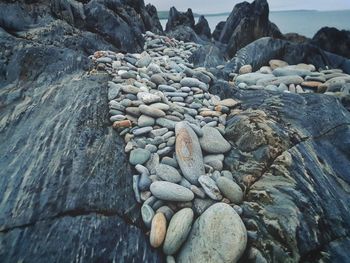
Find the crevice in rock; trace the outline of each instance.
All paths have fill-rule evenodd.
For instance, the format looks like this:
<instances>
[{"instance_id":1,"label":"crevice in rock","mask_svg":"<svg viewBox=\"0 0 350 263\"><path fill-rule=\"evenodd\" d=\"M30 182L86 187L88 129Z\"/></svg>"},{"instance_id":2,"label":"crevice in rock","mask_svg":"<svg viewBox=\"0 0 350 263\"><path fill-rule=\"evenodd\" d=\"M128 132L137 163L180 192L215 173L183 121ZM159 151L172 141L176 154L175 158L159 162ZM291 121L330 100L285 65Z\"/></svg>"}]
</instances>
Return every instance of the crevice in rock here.
<instances>
[{"instance_id":1,"label":"crevice in rock","mask_svg":"<svg viewBox=\"0 0 350 263\"><path fill-rule=\"evenodd\" d=\"M123 220L126 224L134 226L144 231L144 229L139 225L135 223L129 218L126 215L116 211L117 210L92 210L76 209L72 209L74 210L69 210L61 212L56 215L44 219L36 220L36 221L25 224L12 226L12 227L5 228L0 230L0 234L5 234L13 230L18 229L23 229L34 226L38 223L47 221L58 220L65 217L78 217L83 216L94 215L106 217L118 217Z\"/></svg>"}]
</instances>

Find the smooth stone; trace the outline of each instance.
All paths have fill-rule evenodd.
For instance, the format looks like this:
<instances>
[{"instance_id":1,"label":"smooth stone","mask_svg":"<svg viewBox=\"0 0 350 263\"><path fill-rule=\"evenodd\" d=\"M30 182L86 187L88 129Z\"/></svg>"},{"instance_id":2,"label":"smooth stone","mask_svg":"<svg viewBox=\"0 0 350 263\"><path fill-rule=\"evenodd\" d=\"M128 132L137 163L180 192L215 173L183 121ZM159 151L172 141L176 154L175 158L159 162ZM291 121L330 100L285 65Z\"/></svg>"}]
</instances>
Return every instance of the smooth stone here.
<instances>
[{"instance_id":1,"label":"smooth stone","mask_svg":"<svg viewBox=\"0 0 350 263\"><path fill-rule=\"evenodd\" d=\"M151 184L150 189L153 195L159 199L167 201L174 201L183 202L192 201L194 197L194 195L192 191L182 186L178 185L174 183L162 181L158 181Z\"/></svg>"},{"instance_id":2,"label":"smooth stone","mask_svg":"<svg viewBox=\"0 0 350 263\"><path fill-rule=\"evenodd\" d=\"M259 71L261 72L259 73L267 74L271 74L272 72L271 68L268 66L265 66L261 67Z\"/></svg>"},{"instance_id":3,"label":"smooth stone","mask_svg":"<svg viewBox=\"0 0 350 263\"><path fill-rule=\"evenodd\" d=\"M232 202L236 204L240 204L242 202L243 198L243 192L239 185L237 184L233 181L224 177L220 177L216 182L216 183L222 194Z\"/></svg>"},{"instance_id":4,"label":"smooth stone","mask_svg":"<svg viewBox=\"0 0 350 263\"><path fill-rule=\"evenodd\" d=\"M143 204L141 208L141 215L144 223L147 228L150 228L151 226L152 220L155 214L155 213L151 206Z\"/></svg>"},{"instance_id":5,"label":"smooth stone","mask_svg":"<svg viewBox=\"0 0 350 263\"><path fill-rule=\"evenodd\" d=\"M278 86L279 85L282 83L286 85L294 84L296 85L301 84L304 80L303 78L297 75L290 75L288 76L275 77L264 79L258 80L256 84L261 86L274 85Z\"/></svg>"},{"instance_id":6,"label":"smooth stone","mask_svg":"<svg viewBox=\"0 0 350 263\"><path fill-rule=\"evenodd\" d=\"M167 142L167 146L174 146L176 141L176 137L172 137L170 138L169 138Z\"/></svg>"},{"instance_id":7,"label":"smooth stone","mask_svg":"<svg viewBox=\"0 0 350 263\"><path fill-rule=\"evenodd\" d=\"M175 147L176 157L180 168L184 177L188 180L194 185L198 185L198 180L199 176L205 173L202 151L200 145L198 138L192 128L188 124L187 122L178 122L175 127L176 141Z\"/></svg>"},{"instance_id":8,"label":"smooth stone","mask_svg":"<svg viewBox=\"0 0 350 263\"><path fill-rule=\"evenodd\" d=\"M147 67L152 61L152 59L150 55L145 51L141 53L141 58L137 61L135 65L140 68L145 67Z\"/></svg>"},{"instance_id":9,"label":"smooth stone","mask_svg":"<svg viewBox=\"0 0 350 263\"><path fill-rule=\"evenodd\" d=\"M286 76L290 76L297 75L301 77L304 77L311 74L312 73L308 70L304 70L293 66L286 66L288 67L278 68L274 70L273 71L273 75L275 75L277 77Z\"/></svg>"},{"instance_id":10,"label":"smooth stone","mask_svg":"<svg viewBox=\"0 0 350 263\"><path fill-rule=\"evenodd\" d=\"M139 108L141 113L142 113L151 117L157 118L162 117L164 117L166 115L164 111L158 109L150 106L144 105L140 105Z\"/></svg>"},{"instance_id":11,"label":"smooth stone","mask_svg":"<svg viewBox=\"0 0 350 263\"><path fill-rule=\"evenodd\" d=\"M206 126L202 128L203 134L203 135L199 140L201 148L205 151L209 153L217 154L218 153L224 153L228 152L231 148L231 146L216 128Z\"/></svg>"},{"instance_id":12,"label":"smooth stone","mask_svg":"<svg viewBox=\"0 0 350 263\"><path fill-rule=\"evenodd\" d=\"M234 180L233 176L231 172L227 170L223 170L225 171L221 171L221 175L224 177L233 181Z\"/></svg>"},{"instance_id":13,"label":"smooth stone","mask_svg":"<svg viewBox=\"0 0 350 263\"><path fill-rule=\"evenodd\" d=\"M238 261L244 252L247 244L247 231L239 215L228 205L223 203L219 203L211 206L196 220L188 237L186 242L183 245L177 257L176 263L201 262L230 263Z\"/></svg>"},{"instance_id":14,"label":"smooth stone","mask_svg":"<svg viewBox=\"0 0 350 263\"><path fill-rule=\"evenodd\" d=\"M214 155L206 155L204 158L204 163L210 166L215 170L220 171L223 169L223 165L224 155L222 154L216 154Z\"/></svg>"},{"instance_id":15,"label":"smooth stone","mask_svg":"<svg viewBox=\"0 0 350 263\"><path fill-rule=\"evenodd\" d=\"M177 90L176 88L168 85L159 85L158 88L160 91L167 92L176 92Z\"/></svg>"},{"instance_id":16,"label":"smooth stone","mask_svg":"<svg viewBox=\"0 0 350 263\"><path fill-rule=\"evenodd\" d=\"M145 147L145 149L151 152L152 153L158 152L156 151L158 150L157 146L151 144L147 144Z\"/></svg>"},{"instance_id":17,"label":"smooth stone","mask_svg":"<svg viewBox=\"0 0 350 263\"><path fill-rule=\"evenodd\" d=\"M150 238L150 243L152 247L157 248L161 246L162 245L166 235L166 228L167 222L165 217L163 213L156 213L153 218L152 221L151 225Z\"/></svg>"},{"instance_id":18,"label":"smooth stone","mask_svg":"<svg viewBox=\"0 0 350 263\"><path fill-rule=\"evenodd\" d=\"M147 162L150 158L151 154L150 152L144 149L139 148L132 150L130 153L129 161L132 165L143 164Z\"/></svg>"},{"instance_id":19,"label":"smooth stone","mask_svg":"<svg viewBox=\"0 0 350 263\"><path fill-rule=\"evenodd\" d=\"M251 71L253 70L251 65L246 65L242 66L239 70L239 74L245 74L253 72Z\"/></svg>"},{"instance_id":20,"label":"smooth stone","mask_svg":"<svg viewBox=\"0 0 350 263\"><path fill-rule=\"evenodd\" d=\"M149 116L145 115L141 115L138 119L138 126L141 127L153 126L155 123L155 119Z\"/></svg>"},{"instance_id":21,"label":"smooth stone","mask_svg":"<svg viewBox=\"0 0 350 263\"><path fill-rule=\"evenodd\" d=\"M167 155L173 151L173 147L166 147L157 151L157 154L162 157L162 156L166 156Z\"/></svg>"},{"instance_id":22,"label":"smooth stone","mask_svg":"<svg viewBox=\"0 0 350 263\"><path fill-rule=\"evenodd\" d=\"M96 62L101 63L112 63L113 60L111 58L107 57L101 57L97 59L96 58Z\"/></svg>"},{"instance_id":23,"label":"smooth stone","mask_svg":"<svg viewBox=\"0 0 350 263\"><path fill-rule=\"evenodd\" d=\"M127 114L137 117L139 117L141 113L138 107L127 107L125 111L126 111Z\"/></svg>"},{"instance_id":24,"label":"smooth stone","mask_svg":"<svg viewBox=\"0 0 350 263\"><path fill-rule=\"evenodd\" d=\"M275 75L271 74L264 74L257 72L253 72L255 73L249 73L241 75L238 76L235 81L236 85L238 85L241 83L245 83L250 86L252 85L256 85L257 81L260 80L265 79L269 79Z\"/></svg>"},{"instance_id":25,"label":"smooth stone","mask_svg":"<svg viewBox=\"0 0 350 263\"><path fill-rule=\"evenodd\" d=\"M138 185L138 187L140 191L144 191L149 190L149 188L152 182L148 175L146 174L141 174Z\"/></svg>"},{"instance_id":26,"label":"smooth stone","mask_svg":"<svg viewBox=\"0 0 350 263\"><path fill-rule=\"evenodd\" d=\"M146 134L153 130L153 127L149 126L145 127L144 127L133 130L133 134L136 136L138 136Z\"/></svg>"},{"instance_id":27,"label":"smooth stone","mask_svg":"<svg viewBox=\"0 0 350 263\"><path fill-rule=\"evenodd\" d=\"M207 85L203 82L199 81L198 79L194 78L184 77L180 82L180 83L182 86L191 87L198 87L205 91L209 89L208 88Z\"/></svg>"},{"instance_id":28,"label":"smooth stone","mask_svg":"<svg viewBox=\"0 0 350 263\"><path fill-rule=\"evenodd\" d=\"M126 119L127 118L123 115L113 115L115 116L111 116L110 119L111 122L121 121Z\"/></svg>"},{"instance_id":29,"label":"smooth stone","mask_svg":"<svg viewBox=\"0 0 350 263\"><path fill-rule=\"evenodd\" d=\"M135 73L131 72L127 71L129 72L124 72L120 75L122 79L136 79L137 77L137 75Z\"/></svg>"},{"instance_id":30,"label":"smooth stone","mask_svg":"<svg viewBox=\"0 0 350 263\"><path fill-rule=\"evenodd\" d=\"M150 104L154 103L159 102L161 101L161 97L157 95L145 92L139 92L137 95L137 97L138 99L143 101L146 104Z\"/></svg>"},{"instance_id":31,"label":"smooth stone","mask_svg":"<svg viewBox=\"0 0 350 263\"><path fill-rule=\"evenodd\" d=\"M158 109L165 111L169 110L170 107L168 107L170 106L164 103L154 103L149 106L151 106Z\"/></svg>"},{"instance_id":32,"label":"smooth stone","mask_svg":"<svg viewBox=\"0 0 350 263\"><path fill-rule=\"evenodd\" d=\"M151 76L151 81L157 85L164 85L168 83L166 81L161 74L155 74Z\"/></svg>"},{"instance_id":33,"label":"smooth stone","mask_svg":"<svg viewBox=\"0 0 350 263\"><path fill-rule=\"evenodd\" d=\"M171 255L175 254L186 240L191 228L194 217L194 214L191 208L184 208L174 214L169 224L166 235L163 247L163 250L166 255Z\"/></svg>"},{"instance_id":34,"label":"smooth stone","mask_svg":"<svg viewBox=\"0 0 350 263\"><path fill-rule=\"evenodd\" d=\"M164 164L171 166L175 168L178 168L178 164L175 158L171 158L167 156L166 156L162 158L161 163Z\"/></svg>"},{"instance_id":35,"label":"smooth stone","mask_svg":"<svg viewBox=\"0 0 350 263\"><path fill-rule=\"evenodd\" d=\"M190 190L197 196L204 199L206 196L206 194L198 187L194 185L191 185Z\"/></svg>"},{"instance_id":36,"label":"smooth stone","mask_svg":"<svg viewBox=\"0 0 350 263\"><path fill-rule=\"evenodd\" d=\"M108 84L109 89L108 90L108 100L112 100L116 98L119 94L122 89L122 85L114 83L115 82L109 81Z\"/></svg>"},{"instance_id":37,"label":"smooth stone","mask_svg":"<svg viewBox=\"0 0 350 263\"><path fill-rule=\"evenodd\" d=\"M273 70L277 68L284 67L288 66L288 63L282 60L274 59L273 59L269 61L269 64L272 70Z\"/></svg>"},{"instance_id":38,"label":"smooth stone","mask_svg":"<svg viewBox=\"0 0 350 263\"><path fill-rule=\"evenodd\" d=\"M154 138L158 136L162 136L163 135L169 131L168 128L158 128L160 129L155 129L150 132L150 135Z\"/></svg>"},{"instance_id":39,"label":"smooth stone","mask_svg":"<svg viewBox=\"0 0 350 263\"><path fill-rule=\"evenodd\" d=\"M129 93L134 94L136 95L139 91L140 93L140 89L136 87L129 85L123 85L122 87L122 91L126 93Z\"/></svg>"},{"instance_id":40,"label":"smooth stone","mask_svg":"<svg viewBox=\"0 0 350 263\"><path fill-rule=\"evenodd\" d=\"M174 183L177 183L181 181L182 177L178 171L173 167L165 164L160 164L155 168L157 176L161 178L162 180Z\"/></svg>"},{"instance_id":41,"label":"smooth stone","mask_svg":"<svg viewBox=\"0 0 350 263\"><path fill-rule=\"evenodd\" d=\"M157 118L156 120L156 124L162 127L164 127L171 130L175 129L175 123L176 125L175 121L170 120L165 118Z\"/></svg>"},{"instance_id":42,"label":"smooth stone","mask_svg":"<svg viewBox=\"0 0 350 263\"><path fill-rule=\"evenodd\" d=\"M211 199L220 201L223 198L218 187L217 186L215 182L210 176L206 175L203 175L199 177L198 181L203 188L203 189L205 192Z\"/></svg>"},{"instance_id":43,"label":"smooth stone","mask_svg":"<svg viewBox=\"0 0 350 263\"><path fill-rule=\"evenodd\" d=\"M149 176L149 170L144 166L140 164L139 164L135 166L135 169L141 174L145 174L145 175Z\"/></svg>"}]
</instances>

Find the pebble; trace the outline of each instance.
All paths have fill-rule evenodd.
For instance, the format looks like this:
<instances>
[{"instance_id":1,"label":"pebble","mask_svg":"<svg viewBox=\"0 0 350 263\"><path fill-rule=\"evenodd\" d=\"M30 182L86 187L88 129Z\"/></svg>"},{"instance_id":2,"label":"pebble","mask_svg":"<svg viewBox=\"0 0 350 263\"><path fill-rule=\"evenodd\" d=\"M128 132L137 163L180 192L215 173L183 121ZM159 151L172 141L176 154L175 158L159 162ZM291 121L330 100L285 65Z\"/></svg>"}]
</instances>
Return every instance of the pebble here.
<instances>
[{"instance_id":1,"label":"pebble","mask_svg":"<svg viewBox=\"0 0 350 263\"><path fill-rule=\"evenodd\" d=\"M119 94L122 89L122 86L119 84L115 84L114 82L110 81L108 83L109 90L108 88L108 100L112 100L116 98Z\"/></svg>"},{"instance_id":2,"label":"pebble","mask_svg":"<svg viewBox=\"0 0 350 263\"><path fill-rule=\"evenodd\" d=\"M211 206L196 220L188 237L186 242L183 245L177 257L177 263L200 262L237 262L244 252L247 244L247 231L239 215L228 204L219 203Z\"/></svg>"},{"instance_id":3,"label":"pebble","mask_svg":"<svg viewBox=\"0 0 350 263\"><path fill-rule=\"evenodd\" d=\"M174 183L178 183L181 181L182 177L178 171L174 167L164 164L160 164L155 168L157 176L163 180L166 181Z\"/></svg>"},{"instance_id":4,"label":"pebble","mask_svg":"<svg viewBox=\"0 0 350 263\"><path fill-rule=\"evenodd\" d=\"M206 126L202 128L203 134L203 135L199 140L201 148L205 151L209 153L213 153L215 154L220 153L224 153L228 152L231 148L231 146L216 128L209 127Z\"/></svg>"},{"instance_id":5,"label":"pebble","mask_svg":"<svg viewBox=\"0 0 350 263\"><path fill-rule=\"evenodd\" d=\"M194 196L193 192L186 188L177 184L169 182L162 181L158 181L151 184L150 189L153 195L159 199L167 201L176 201L183 202L192 201L194 197Z\"/></svg>"},{"instance_id":6,"label":"pebble","mask_svg":"<svg viewBox=\"0 0 350 263\"><path fill-rule=\"evenodd\" d=\"M159 102L161 101L161 97L157 95L145 92L139 92L137 95L137 97L138 99L143 101L146 104L150 104L154 103Z\"/></svg>"},{"instance_id":7,"label":"pebble","mask_svg":"<svg viewBox=\"0 0 350 263\"><path fill-rule=\"evenodd\" d=\"M166 115L165 112L154 107L149 106L145 105L140 105L139 108L140 112L151 117L157 118L162 117L164 117Z\"/></svg>"},{"instance_id":8,"label":"pebble","mask_svg":"<svg viewBox=\"0 0 350 263\"><path fill-rule=\"evenodd\" d=\"M137 122L139 127L143 127L152 126L155 124L155 119L149 116L145 115L141 115L138 119L138 121Z\"/></svg>"},{"instance_id":9,"label":"pebble","mask_svg":"<svg viewBox=\"0 0 350 263\"><path fill-rule=\"evenodd\" d=\"M243 198L243 193L241 188L240 188L238 184L237 184L233 181L224 177L220 177L216 182L217 185L222 194L232 202L236 204L240 204L242 202Z\"/></svg>"},{"instance_id":10,"label":"pebble","mask_svg":"<svg viewBox=\"0 0 350 263\"><path fill-rule=\"evenodd\" d=\"M220 171L223 169L223 165L224 155L222 154L215 154L213 155L206 155L204 158L204 163L210 166L215 170Z\"/></svg>"},{"instance_id":11,"label":"pebble","mask_svg":"<svg viewBox=\"0 0 350 263\"><path fill-rule=\"evenodd\" d=\"M203 158L201 149L198 138L195 133L189 125L185 122L177 122L175 128L176 140L175 149L177 161L184 177L192 183L192 184L197 185L199 176L205 173Z\"/></svg>"},{"instance_id":12,"label":"pebble","mask_svg":"<svg viewBox=\"0 0 350 263\"><path fill-rule=\"evenodd\" d=\"M138 136L146 134L153 130L153 127L151 126L146 126L148 127L144 127L133 130L133 134L136 136Z\"/></svg>"},{"instance_id":13,"label":"pebble","mask_svg":"<svg viewBox=\"0 0 350 263\"><path fill-rule=\"evenodd\" d=\"M187 77L183 78L180 82L180 83L182 86L191 87L197 87L202 89L206 91L208 88L206 84L202 82L195 78L192 78Z\"/></svg>"},{"instance_id":14,"label":"pebble","mask_svg":"<svg viewBox=\"0 0 350 263\"><path fill-rule=\"evenodd\" d=\"M129 161L132 165L142 164L146 163L149 159L151 155L151 153L144 149L138 148L136 149L135 149L130 152Z\"/></svg>"},{"instance_id":15,"label":"pebble","mask_svg":"<svg viewBox=\"0 0 350 263\"><path fill-rule=\"evenodd\" d=\"M175 121L170 120L165 118L157 118L156 120L156 124L160 126L168 129L173 130L175 129L175 123L176 125Z\"/></svg>"},{"instance_id":16,"label":"pebble","mask_svg":"<svg viewBox=\"0 0 350 263\"><path fill-rule=\"evenodd\" d=\"M239 74L244 74L251 73L252 71L252 66L250 65L246 65L242 66L239 70Z\"/></svg>"},{"instance_id":17,"label":"pebble","mask_svg":"<svg viewBox=\"0 0 350 263\"><path fill-rule=\"evenodd\" d=\"M211 199L220 201L223 198L218 187L217 186L214 180L207 175L201 175L198 180L200 184L205 192Z\"/></svg>"},{"instance_id":18,"label":"pebble","mask_svg":"<svg viewBox=\"0 0 350 263\"><path fill-rule=\"evenodd\" d=\"M145 204L143 204L141 208L141 215L144 223L147 228L150 228L151 226L152 220L155 214L153 209L149 205Z\"/></svg>"},{"instance_id":19,"label":"pebble","mask_svg":"<svg viewBox=\"0 0 350 263\"><path fill-rule=\"evenodd\" d=\"M158 208L156 212L159 213L163 213L165 216L168 222L169 221L170 221L172 217L174 214L174 212L170 207L166 206L160 206L162 207Z\"/></svg>"},{"instance_id":20,"label":"pebble","mask_svg":"<svg viewBox=\"0 0 350 263\"><path fill-rule=\"evenodd\" d=\"M138 187L140 191L144 191L149 190L149 188L152 182L148 175L143 173L143 175L142 173L139 179L138 186Z\"/></svg>"},{"instance_id":21,"label":"pebble","mask_svg":"<svg viewBox=\"0 0 350 263\"><path fill-rule=\"evenodd\" d=\"M155 74L151 76L151 81L157 85L164 85L168 83L166 81L161 74Z\"/></svg>"},{"instance_id":22,"label":"pebble","mask_svg":"<svg viewBox=\"0 0 350 263\"><path fill-rule=\"evenodd\" d=\"M150 243L152 247L157 248L161 246L162 245L165 238L166 232L166 226L167 222L165 217L163 213L159 213L155 214L152 220L151 226L150 239Z\"/></svg>"},{"instance_id":23,"label":"pebble","mask_svg":"<svg viewBox=\"0 0 350 263\"><path fill-rule=\"evenodd\" d=\"M163 247L163 250L166 255L174 255L185 241L191 229L192 223L194 218L194 214L191 208L184 208L177 212L172 218L169 224L166 235Z\"/></svg>"}]
</instances>

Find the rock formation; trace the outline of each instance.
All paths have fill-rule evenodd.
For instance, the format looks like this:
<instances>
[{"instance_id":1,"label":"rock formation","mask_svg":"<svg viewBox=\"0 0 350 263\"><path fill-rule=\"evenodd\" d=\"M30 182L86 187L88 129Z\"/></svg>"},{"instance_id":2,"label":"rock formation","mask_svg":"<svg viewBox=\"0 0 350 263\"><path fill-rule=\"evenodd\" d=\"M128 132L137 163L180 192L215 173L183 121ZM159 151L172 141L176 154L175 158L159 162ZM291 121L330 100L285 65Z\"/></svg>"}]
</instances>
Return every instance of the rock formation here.
<instances>
[{"instance_id":1,"label":"rock formation","mask_svg":"<svg viewBox=\"0 0 350 263\"><path fill-rule=\"evenodd\" d=\"M200 16L197 23L194 27L195 32L200 36L207 38L209 41L211 38L211 31L208 22L205 18L204 16Z\"/></svg>"},{"instance_id":2,"label":"rock formation","mask_svg":"<svg viewBox=\"0 0 350 263\"><path fill-rule=\"evenodd\" d=\"M257 39L268 36L276 38L282 38L282 35L277 26L269 21L269 7L266 0L256 0L250 4L247 2L240 3L235 6L222 29L222 23L215 32L215 37L218 41L227 45L226 53L231 57L234 56L237 51Z\"/></svg>"},{"instance_id":3,"label":"rock formation","mask_svg":"<svg viewBox=\"0 0 350 263\"><path fill-rule=\"evenodd\" d=\"M339 55L350 59L350 31L343 30L339 30L335 28L329 27L324 27L319 30L314 36L311 41L311 43L321 48L322 49L332 53L338 54Z\"/></svg>"}]
</instances>

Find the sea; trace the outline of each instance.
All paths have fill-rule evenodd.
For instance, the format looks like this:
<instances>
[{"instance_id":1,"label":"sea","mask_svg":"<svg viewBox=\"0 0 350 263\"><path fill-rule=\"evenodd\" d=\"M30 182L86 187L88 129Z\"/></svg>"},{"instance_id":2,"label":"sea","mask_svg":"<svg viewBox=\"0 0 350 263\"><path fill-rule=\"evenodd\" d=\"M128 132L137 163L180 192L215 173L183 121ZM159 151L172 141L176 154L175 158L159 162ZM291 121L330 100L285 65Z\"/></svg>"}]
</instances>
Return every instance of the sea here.
<instances>
[{"instance_id":1,"label":"sea","mask_svg":"<svg viewBox=\"0 0 350 263\"><path fill-rule=\"evenodd\" d=\"M334 11L324 11L302 10L296 11L271 11L269 16L270 20L277 25L283 34L288 33L297 33L303 35L307 37L312 38L319 29L326 26L338 28L340 30L350 30L350 10ZM213 32L217 24L221 21L226 21L229 14L225 15L211 15L205 16L208 21L210 27ZM164 29L166 24L167 20L160 20ZM195 17L196 23L199 17Z\"/></svg>"}]
</instances>

